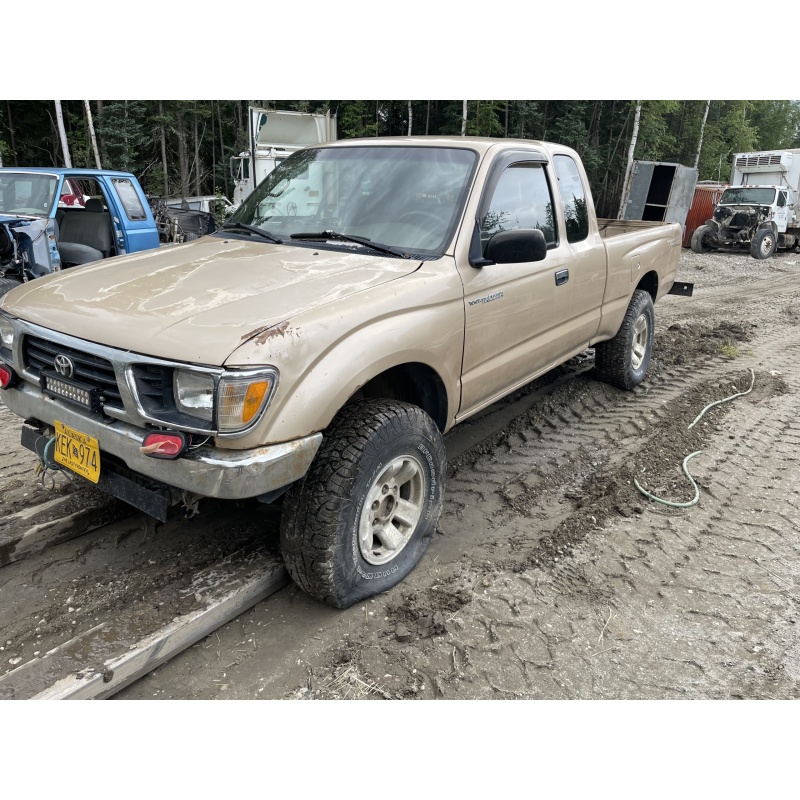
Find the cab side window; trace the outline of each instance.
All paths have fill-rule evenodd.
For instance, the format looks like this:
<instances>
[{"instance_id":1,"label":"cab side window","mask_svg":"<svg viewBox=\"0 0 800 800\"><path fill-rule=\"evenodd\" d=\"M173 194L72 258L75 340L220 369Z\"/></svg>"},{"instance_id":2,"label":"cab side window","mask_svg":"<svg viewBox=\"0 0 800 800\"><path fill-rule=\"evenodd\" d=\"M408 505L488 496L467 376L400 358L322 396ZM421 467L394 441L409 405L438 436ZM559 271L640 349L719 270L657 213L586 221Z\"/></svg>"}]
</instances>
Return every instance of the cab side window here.
<instances>
[{"instance_id":1,"label":"cab side window","mask_svg":"<svg viewBox=\"0 0 800 800\"><path fill-rule=\"evenodd\" d=\"M784 207L786 204L786 198L787 196L785 192L779 192L777 202L777 206L780 207Z\"/></svg>"},{"instance_id":2,"label":"cab side window","mask_svg":"<svg viewBox=\"0 0 800 800\"><path fill-rule=\"evenodd\" d=\"M589 229L589 222L587 206L586 191L575 163L571 157L564 155L556 155L553 160L558 181L566 227L567 241L571 243L582 241L588 237Z\"/></svg>"},{"instance_id":3,"label":"cab side window","mask_svg":"<svg viewBox=\"0 0 800 800\"><path fill-rule=\"evenodd\" d=\"M127 179L115 178L112 181L116 189L123 206L128 219L133 220L146 220L146 214L142 204L131 181Z\"/></svg>"},{"instance_id":4,"label":"cab side window","mask_svg":"<svg viewBox=\"0 0 800 800\"><path fill-rule=\"evenodd\" d=\"M512 164L503 172L496 186L487 211L481 222L481 247L484 254L489 240L495 234L501 231L515 229L541 229L548 245L555 245L557 241L552 196L545 171L540 163L523 163Z\"/></svg>"}]
</instances>

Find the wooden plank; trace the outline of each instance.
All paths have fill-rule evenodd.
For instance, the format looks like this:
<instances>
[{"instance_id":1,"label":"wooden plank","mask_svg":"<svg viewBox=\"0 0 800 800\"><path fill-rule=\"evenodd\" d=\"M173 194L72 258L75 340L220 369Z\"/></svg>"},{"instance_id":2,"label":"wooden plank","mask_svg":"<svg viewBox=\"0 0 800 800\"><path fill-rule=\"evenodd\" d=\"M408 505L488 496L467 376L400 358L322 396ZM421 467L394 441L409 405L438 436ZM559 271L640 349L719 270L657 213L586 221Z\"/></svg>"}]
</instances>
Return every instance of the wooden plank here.
<instances>
[{"instance_id":1,"label":"wooden plank","mask_svg":"<svg viewBox=\"0 0 800 800\"><path fill-rule=\"evenodd\" d=\"M158 630L145 633L132 645L123 618L108 620L66 642L0 678L0 699L104 699L112 695L233 619L290 582L279 554L262 549L240 551L196 574L189 585L180 591L195 601L195 607Z\"/></svg>"},{"instance_id":2,"label":"wooden plank","mask_svg":"<svg viewBox=\"0 0 800 800\"><path fill-rule=\"evenodd\" d=\"M98 491L93 493L73 492L21 510L5 518L0 524L0 567L20 560L32 554L82 535L135 513L132 508L104 493Z\"/></svg>"}]
</instances>

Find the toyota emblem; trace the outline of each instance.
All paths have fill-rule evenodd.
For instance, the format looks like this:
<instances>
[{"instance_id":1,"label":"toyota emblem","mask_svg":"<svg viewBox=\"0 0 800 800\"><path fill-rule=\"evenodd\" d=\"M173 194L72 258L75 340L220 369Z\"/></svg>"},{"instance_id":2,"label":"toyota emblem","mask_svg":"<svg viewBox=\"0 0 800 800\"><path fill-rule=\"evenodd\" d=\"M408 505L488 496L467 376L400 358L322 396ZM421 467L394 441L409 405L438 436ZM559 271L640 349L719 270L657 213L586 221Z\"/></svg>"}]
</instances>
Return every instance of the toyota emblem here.
<instances>
[{"instance_id":1,"label":"toyota emblem","mask_svg":"<svg viewBox=\"0 0 800 800\"><path fill-rule=\"evenodd\" d=\"M57 372L64 377L71 378L74 373L74 364L68 356L59 353L54 360L54 367Z\"/></svg>"}]
</instances>

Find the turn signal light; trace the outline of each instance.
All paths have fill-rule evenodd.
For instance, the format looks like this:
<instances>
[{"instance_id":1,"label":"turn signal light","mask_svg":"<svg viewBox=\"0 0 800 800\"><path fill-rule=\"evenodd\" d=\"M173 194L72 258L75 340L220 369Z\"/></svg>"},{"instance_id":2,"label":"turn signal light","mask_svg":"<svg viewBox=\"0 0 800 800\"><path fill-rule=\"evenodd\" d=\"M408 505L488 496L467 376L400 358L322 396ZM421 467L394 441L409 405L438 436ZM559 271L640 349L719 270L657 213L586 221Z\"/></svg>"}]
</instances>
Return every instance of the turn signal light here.
<instances>
[{"instance_id":1,"label":"turn signal light","mask_svg":"<svg viewBox=\"0 0 800 800\"><path fill-rule=\"evenodd\" d=\"M244 378L235 377L225 378L220 382L218 416L220 431L225 432L239 430L253 422L264 407L274 386L275 377L271 374L264 377L256 377L248 376Z\"/></svg>"},{"instance_id":2,"label":"turn signal light","mask_svg":"<svg viewBox=\"0 0 800 800\"><path fill-rule=\"evenodd\" d=\"M143 454L153 458L168 459L177 459L184 453L188 446L188 441L186 436L180 432L168 432L160 431L151 433L146 436L140 449Z\"/></svg>"},{"instance_id":3,"label":"turn signal light","mask_svg":"<svg viewBox=\"0 0 800 800\"><path fill-rule=\"evenodd\" d=\"M0 364L0 388L4 389L11 385L16 376L12 369L4 365Z\"/></svg>"}]
</instances>

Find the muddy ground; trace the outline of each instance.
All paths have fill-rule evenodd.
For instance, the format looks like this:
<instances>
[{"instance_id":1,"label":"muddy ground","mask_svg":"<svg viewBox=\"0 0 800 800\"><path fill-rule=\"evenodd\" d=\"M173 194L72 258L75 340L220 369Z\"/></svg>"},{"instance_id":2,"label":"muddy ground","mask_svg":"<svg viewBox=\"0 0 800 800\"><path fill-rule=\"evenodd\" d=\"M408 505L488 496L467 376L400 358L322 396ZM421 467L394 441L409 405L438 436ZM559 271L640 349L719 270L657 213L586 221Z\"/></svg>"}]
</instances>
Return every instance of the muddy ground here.
<instances>
[{"instance_id":1,"label":"muddy ground","mask_svg":"<svg viewBox=\"0 0 800 800\"><path fill-rule=\"evenodd\" d=\"M683 254L679 278L696 284L693 298L669 297L656 306L656 340L650 375L634 393L621 392L593 379L590 353L529 386L447 435L448 473L444 514L426 559L404 583L364 604L340 612L314 602L290 585L115 696L120 699L171 698L349 698L558 699L797 698L800 694L800 424L796 417L800 372L800 256L788 253L760 263L746 254ZM112 618L129 627L131 637L182 612L193 602L186 588L195 572L244 547L275 548L279 509L207 503L192 521L177 516L164 526L58 477L54 490L37 483L34 457L18 445L18 422L0 406L0 675L73 634ZM39 551L34 536L23 553L10 535L28 513L46 530L102 527ZM653 502L635 487L634 479L648 492L685 508ZM734 400L713 406L692 426L707 405L740 393ZM687 461L697 493L680 466Z\"/></svg>"}]
</instances>

